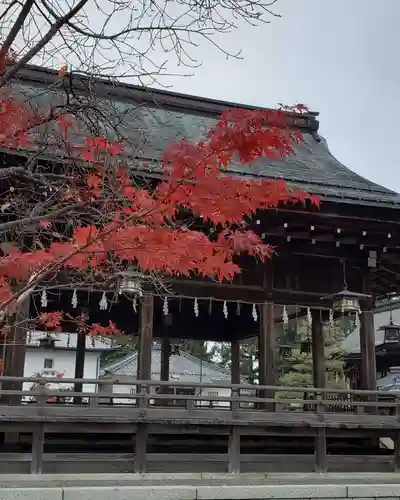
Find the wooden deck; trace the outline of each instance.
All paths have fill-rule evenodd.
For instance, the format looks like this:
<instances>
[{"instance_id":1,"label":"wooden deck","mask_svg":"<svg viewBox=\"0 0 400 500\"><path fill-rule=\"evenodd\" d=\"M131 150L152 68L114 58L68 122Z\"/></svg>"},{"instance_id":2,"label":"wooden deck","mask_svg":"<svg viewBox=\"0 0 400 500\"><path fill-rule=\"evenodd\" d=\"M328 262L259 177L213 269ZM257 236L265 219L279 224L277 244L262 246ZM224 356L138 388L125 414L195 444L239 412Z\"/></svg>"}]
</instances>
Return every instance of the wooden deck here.
<instances>
[{"instance_id":1,"label":"wooden deck","mask_svg":"<svg viewBox=\"0 0 400 500\"><path fill-rule=\"evenodd\" d=\"M0 451L0 468L10 473L17 472L156 472L267 472L284 471L288 472L335 471L390 471L399 468L400 394L369 391L328 390L220 384L231 391L231 396L217 397L199 395L216 385L139 381L135 395L118 393L118 381L108 385L107 392L75 392L47 390L45 379L12 379L0 377L2 384L31 381L37 384L35 391L0 390L0 432L4 433L4 443ZM63 385L79 382L99 388L102 380L59 379ZM167 389L189 386L194 390L196 395L166 394ZM378 444L381 437L393 439L395 450L380 450ZM298 398L288 399L283 395L288 392L300 394Z\"/></svg>"}]
</instances>

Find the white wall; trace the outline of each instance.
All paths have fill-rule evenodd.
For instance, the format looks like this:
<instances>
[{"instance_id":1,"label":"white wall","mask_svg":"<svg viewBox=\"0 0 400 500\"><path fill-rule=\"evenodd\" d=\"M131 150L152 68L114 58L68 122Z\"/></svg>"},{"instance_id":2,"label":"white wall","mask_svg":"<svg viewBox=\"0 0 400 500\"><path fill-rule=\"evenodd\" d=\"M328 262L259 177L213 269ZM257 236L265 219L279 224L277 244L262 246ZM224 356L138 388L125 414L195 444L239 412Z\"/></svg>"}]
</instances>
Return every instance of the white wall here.
<instances>
[{"instance_id":1,"label":"white wall","mask_svg":"<svg viewBox=\"0 0 400 500\"><path fill-rule=\"evenodd\" d=\"M24 377L31 377L38 373L48 374L49 378L54 377L54 372L58 372L63 373L63 378L74 378L75 374L75 350L48 349L38 348L27 348L25 356ZM99 364L100 352L88 352L85 355L84 378L95 379L99 377ZM44 369L44 362L46 358L53 360L53 368L48 370ZM95 386L91 384L84 384L83 389L84 392L95 392ZM71 387L71 384L51 384L51 388L64 388ZM28 391L32 383L24 383L23 389Z\"/></svg>"},{"instance_id":2,"label":"white wall","mask_svg":"<svg viewBox=\"0 0 400 500\"><path fill-rule=\"evenodd\" d=\"M75 378L75 350L50 349L34 348L27 348L25 356L24 377L31 377L38 373L42 373L50 378L55 377L54 372L63 373L63 378ZM85 359L84 378L94 379L99 377L99 364L100 352L86 352ZM53 368L48 370L44 369L44 361L46 358L53 359ZM84 392L94 392L96 387L92 384L84 384L83 389ZM71 387L71 384L51 384L51 389L58 389ZM27 381L22 389L27 390L33 385Z\"/></svg>"},{"instance_id":3,"label":"white wall","mask_svg":"<svg viewBox=\"0 0 400 500\"><path fill-rule=\"evenodd\" d=\"M24 377L30 377L40 373L44 374L50 378L56 377L57 373L62 374L62 378L74 378L75 374L76 343L77 339L76 334L70 334L62 332L52 335L55 340L56 349L47 349L39 347L39 341L46 333L42 331L31 331L27 336L26 344L31 347L27 347L25 356L24 373ZM86 337L86 346L84 372L84 378L91 379L96 379L100 376L99 365L101 351L109 349L111 345L110 339L102 340ZM52 383L49 387L53 389L71 388L71 384ZM86 384L82 387L84 392L94 392L97 388L92 384ZM45 359L53 359L53 367L48 369L45 368ZM32 383L23 383L23 390L30 390Z\"/></svg>"}]
</instances>

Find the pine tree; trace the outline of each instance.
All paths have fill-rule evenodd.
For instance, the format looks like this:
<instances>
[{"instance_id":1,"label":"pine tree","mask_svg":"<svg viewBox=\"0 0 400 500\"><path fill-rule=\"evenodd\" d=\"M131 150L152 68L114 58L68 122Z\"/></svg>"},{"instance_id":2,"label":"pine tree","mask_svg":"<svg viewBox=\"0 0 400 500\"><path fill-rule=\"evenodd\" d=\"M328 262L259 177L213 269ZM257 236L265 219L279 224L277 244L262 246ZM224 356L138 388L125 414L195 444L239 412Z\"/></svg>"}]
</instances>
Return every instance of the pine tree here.
<instances>
[{"instance_id":1,"label":"pine tree","mask_svg":"<svg viewBox=\"0 0 400 500\"><path fill-rule=\"evenodd\" d=\"M279 379L279 385L291 387L313 387L312 362L312 356L311 351L312 347L310 343L311 329L305 320L302 319L290 325L287 329L282 328L280 337L281 347L281 353L279 365L281 375ZM343 355L341 348L341 343L345 337L354 327L353 323L354 319L347 317L342 317L334 321L333 327L325 323L324 328L325 350L325 363L327 379L327 387L334 388L344 388L345 384ZM294 398L301 397L300 393L296 393L282 392L279 397ZM307 345L310 352L304 352Z\"/></svg>"}]
</instances>

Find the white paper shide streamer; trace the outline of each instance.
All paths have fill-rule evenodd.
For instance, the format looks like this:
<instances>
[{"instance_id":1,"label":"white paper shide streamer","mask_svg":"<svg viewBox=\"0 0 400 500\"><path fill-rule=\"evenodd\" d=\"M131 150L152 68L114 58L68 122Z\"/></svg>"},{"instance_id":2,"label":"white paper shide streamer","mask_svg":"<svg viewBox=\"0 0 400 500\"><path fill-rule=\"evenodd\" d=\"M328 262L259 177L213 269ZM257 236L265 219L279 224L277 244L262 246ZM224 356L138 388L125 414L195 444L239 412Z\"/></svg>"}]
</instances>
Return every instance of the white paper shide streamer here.
<instances>
[{"instance_id":1,"label":"white paper shide streamer","mask_svg":"<svg viewBox=\"0 0 400 500\"><path fill-rule=\"evenodd\" d=\"M169 310L168 301L167 297L164 297L163 308L163 313L166 317L169 313Z\"/></svg>"},{"instance_id":2,"label":"white paper shide streamer","mask_svg":"<svg viewBox=\"0 0 400 500\"><path fill-rule=\"evenodd\" d=\"M135 313L137 313L137 298L134 296L132 299L132 306Z\"/></svg>"},{"instance_id":3,"label":"white paper shide streamer","mask_svg":"<svg viewBox=\"0 0 400 500\"><path fill-rule=\"evenodd\" d=\"M334 318L333 311L331 308L329 311L329 323L331 328L335 327L334 326Z\"/></svg>"},{"instance_id":4,"label":"white paper shide streamer","mask_svg":"<svg viewBox=\"0 0 400 500\"><path fill-rule=\"evenodd\" d=\"M199 315L199 309L198 302L197 298L195 298L194 303L194 313L197 318Z\"/></svg>"},{"instance_id":5,"label":"white paper shide streamer","mask_svg":"<svg viewBox=\"0 0 400 500\"><path fill-rule=\"evenodd\" d=\"M309 308L307 308L307 321L310 326L312 325L312 318L311 309Z\"/></svg>"},{"instance_id":6,"label":"white paper shide streamer","mask_svg":"<svg viewBox=\"0 0 400 500\"><path fill-rule=\"evenodd\" d=\"M78 304L78 301L77 292L78 291L74 290L71 301L71 303L73 307L73 308L77 308Z\"/></svg>"},{"instance_id":7,"label":"white paper shide streamer","mask_svg":"<svg viewBox=\"0 0 400 500\"><path fill-rule=\"evenodd\" d=\"M102 297L99 303L100 310L107 310L108 304L107 297L105 292L103 292Z\"/></svg>"},{"instance_id":8,"label":"white paper shide streamer","mask_svg":"<svg viewBox=\"0 0 400 500\"><path fill-rule=\"evenodd\" d=\"M41 298L41 307L46 308L48 304L47 295L47 293L45 289L42 291Z\"/></svg>"},{"instance_id":9,"label":"white paper shide streamer","mask_svg":"<svg viewBox=\"0 0 400 500\"><path fill-rule=\"evenodd\" d=\"M258 318L258 316L257 309L255 304L253 304L252 311L252 316L254 321L257 322Z\"/></svg>"},{"instance_id":10,"label":"white paper shide streamer","mask_svg":"<svg viewBox=\"0 0 400 500\"><path fill-rule=\"evenodd\" d=\"M289 320L289 319L286 306L284 306L283 309L282 318L283 324L286 328L288 326Z\"/></svg>"},{"instance_id":11,"label":"white paper shide streamer","mask_svg":"<svg viewBox=\"0 0 400 500\"><path fill-rule=\"evenodd\" d=\"M361 313L360 312L356 312L355 317L355 326L358 328L360 328L361 325L360 316Z\"/></svg>"},{"instance_id":12,"label":"white paper shide streamer","mask_svg":"<svg viewBox=\"0 0 400 500\"><path fill-rule=\"evenodd\" d=\"M228 302L224 301L223 306L223 313L225 318L228 318L228 310L227 303Z\"/></svg>"}]
</instances>

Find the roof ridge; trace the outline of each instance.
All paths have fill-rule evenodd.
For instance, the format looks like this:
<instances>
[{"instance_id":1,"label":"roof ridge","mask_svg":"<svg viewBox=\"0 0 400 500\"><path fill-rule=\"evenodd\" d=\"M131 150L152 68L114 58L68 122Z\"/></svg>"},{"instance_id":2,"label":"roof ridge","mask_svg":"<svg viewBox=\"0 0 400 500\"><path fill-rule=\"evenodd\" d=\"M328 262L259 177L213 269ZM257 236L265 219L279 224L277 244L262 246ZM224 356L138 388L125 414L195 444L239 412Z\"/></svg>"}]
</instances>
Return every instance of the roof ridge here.
<instances>
[{"instance_id":1,"label":"roof ridge","mask_svg":"<svg viewBox=\"0 0 400 500\"><path fill-rule=\"evenodd\" d=\"M63 81L68 81L68 88L72 85L77 89L87 90L89 83L92 90L96 84L98 95L103 94L108 97L133 100L139 100L167 107L173 107L210 114L217 115L232 108L239 108L253 110L262 109L274 111L273 107L257 106L187 94L118 81L113 82L103 78L93 78L77 73L72 73L72 81L68 74ZM27 65L19 70L15 79L40 84L52 84L62 81L57 71L49 68L45 68L35 65ZM316 118L319 113L311 111L303 114L284 110L283 113L294 120L293 126L317 132L320 124Z\"/></svg>"},{"instance_id":2,"label":"roof ridge","mask_svg":"<svg viewBox=\"0 0 400 500\"><path fill-rule=\"evenodd\" d=\"M184 356L188 359L191 359L203 364L204 366L224 374L226 375L230 375L230 370L215 363L205 361L197 357L192 354L182 350L180 355ZM130 354L128 354L119 361L104 367L102 372L106 371L110 372L114 371L123 367L131 361L137 358L138 353L137 351ZM160 351L160 349L153 346L152 349L152 355L154 351Z\"/></svg>"},{"instance_id":3,"label":"roof ridge","mask_svg":"<svg viewBox=\"0 0 400 500\"><path fill-rule=\"evenodd\" d=\"M199 358L190 353L183 351L181 351L184 356L188 358L192 358L202 363L203 365L212 369L216 369L216 371L219 371L230 375L230 370L215 363L206 361Z\"/></svg>"}]
</instances>

